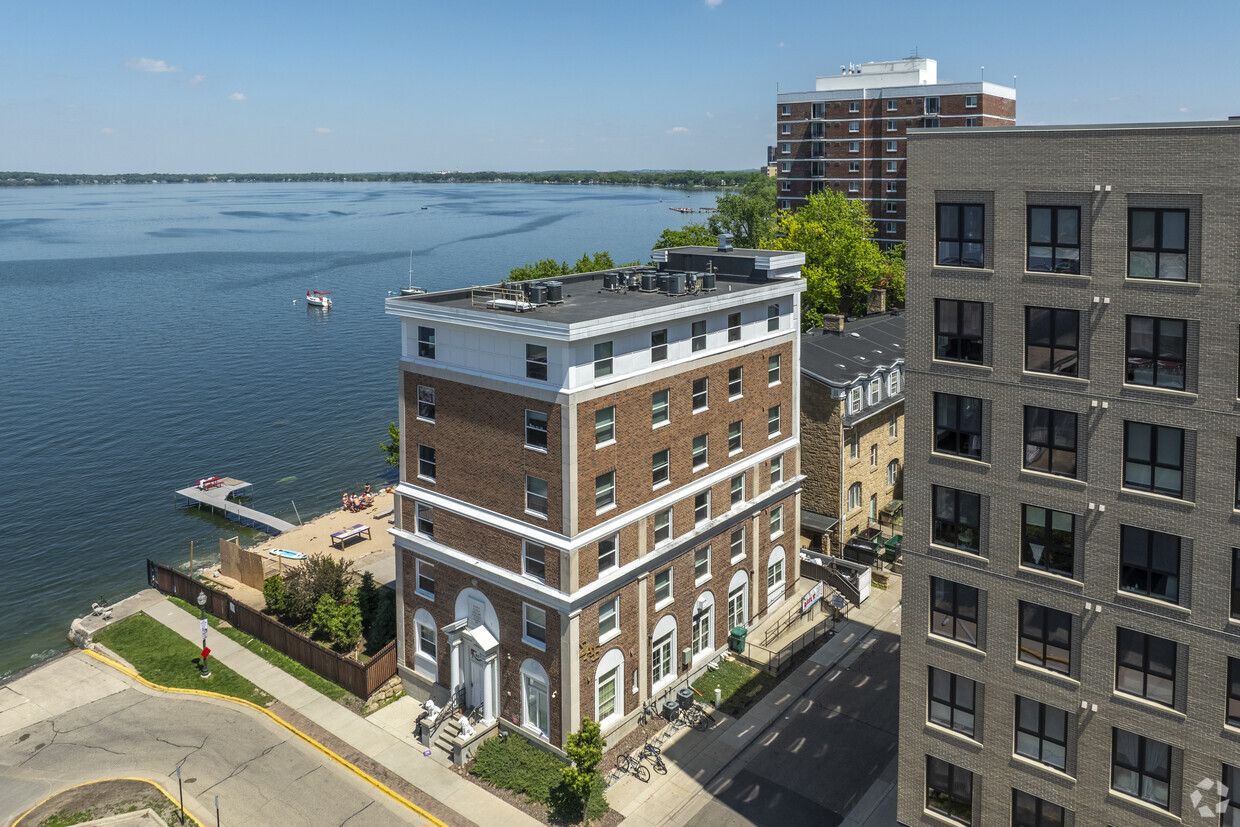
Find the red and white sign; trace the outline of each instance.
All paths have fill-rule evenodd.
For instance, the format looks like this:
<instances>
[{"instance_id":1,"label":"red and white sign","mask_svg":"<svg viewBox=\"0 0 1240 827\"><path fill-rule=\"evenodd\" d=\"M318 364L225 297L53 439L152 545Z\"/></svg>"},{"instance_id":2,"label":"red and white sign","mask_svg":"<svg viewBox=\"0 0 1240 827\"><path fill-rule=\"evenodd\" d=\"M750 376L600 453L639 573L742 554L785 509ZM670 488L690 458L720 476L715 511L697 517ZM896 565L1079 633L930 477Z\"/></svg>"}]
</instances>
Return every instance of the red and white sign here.
<instances>
[{"instance_id":1,"label":"red and white sign","mask_svg":"<svg viewBox=\"0 0 1240 827\"><path fill-rule=\"evenodd\" d=\"M819 581L817 585L812 589L803 597L801 609L802 613L807 612L817 602L823 598L825 591L824 581Z\"/></svg>"}]
</instances>

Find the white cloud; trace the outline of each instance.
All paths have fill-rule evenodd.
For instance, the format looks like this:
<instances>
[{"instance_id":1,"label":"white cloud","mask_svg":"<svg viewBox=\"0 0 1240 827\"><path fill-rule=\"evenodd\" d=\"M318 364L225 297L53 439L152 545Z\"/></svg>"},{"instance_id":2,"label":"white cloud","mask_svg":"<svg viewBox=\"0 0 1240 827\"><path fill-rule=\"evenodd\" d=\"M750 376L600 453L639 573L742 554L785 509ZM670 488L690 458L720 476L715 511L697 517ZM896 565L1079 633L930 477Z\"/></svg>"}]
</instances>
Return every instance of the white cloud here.
<instances>
[{"instance_id":1,"label":"white cloud","mask_svg":"<svg viewBox=\"0 0 1240 827\"><path fill-rule=\"evenodd\" d=\"M101 129L102 134L114 134L115 130L110 127L105 127Z\"/></svg>"},{"instance_id":2,"label":"white cloud","mask_svg":"<svg viewBox=\"0 0 1240 827\"><path fill-rule=\"evenodd\" d=\"M1109 98L1108 96L1108 101L1114 102L1117 101L1121 100L1121 96L1110 96Z\"/></svg>"},{"instance_id":3,"label":"white cloud","mask_svg":"<svg viewBox=\"0 0 1240 827\"><path fill-rule=\"evenodd\" d=\"M197 74L189 78L188 82L192 84L197 84L203 82L205 79L205 75Z\"/></svg>"},{"instance_id":4,"label":"white cloud","mask_svg":"<svg viewBox=\"0 0 1240 827\"><path fill-rule=\"evenodd\" d=\"M1187 113L1191 111L1190 108L1186 107L1181 107L1177 110L1181 113Z\"/></svg>"},{"instance_id":5,"label":"white cloud","mask_svg":"<svg viewBox=\"0 0 1240 827\"><path fill-rule=\"evenodd\" d=\"M719 6L724 0L704 0L705 5L709 8L715 8Z\"/></svg>"},{"instance_id":6,"label":"white cloud","mask_svg":"<svg viewBox=\"0 0 1240 827\"><path fill-rule=\"evenodd\" d=\"M779 48L784 48L785 44L782 40L778 45Z\"/></svg>"},{"instance_id":7,"label":"white cloud","mask_svg":"<svg viewBox=\"0 0 1240 827\"><path fill-rule=\"evenodd\" d=\"M690 130L688 128L681 126L676 126L668 130L667 129L667 134L678 135L685 134L689 134Z\"/></svg>"},{"instance_id":8,"label":"white cloud","mask_svg":"<svg viewBox=\"0 0 1240 827\"><path fill-rule=\"evenodd\" d=\"M708 111L704 114L707 118L711 118L713 119L715 117L712 112Z\"/></svg>"},{"instance_id":9,"label":"white cloud","mask_svg":"<svg viewBox=\"0 0 1240 827\"><path fill-rule=\"evenodd\" d=\"M171 66L164 61L147 58L129 59L125 65L130 68L146 72L160 73L165 72L177 72L181 71L179 67Z\"/></svg>"},{"instance_id":10,"label":"white cloud","mask_svg":"<svg viewBox=\"0 0 1240 827\"><path fill-rule=\"evenodd\" d=\"M243 93L237 92L229 95L229 100L236 101L242 101L246 100L246 96Z\"/></svg>"},{"instance_id":11,"label":"white cloud","mask_svg":"<svg viewBox=\"0 0 1240 827\"><path fill-rule=\"evenodd\" d=\"M329 134L333 131L329 128L323 127L316 127L314 131L319 134Z\"/></svg>"}]
</instances>

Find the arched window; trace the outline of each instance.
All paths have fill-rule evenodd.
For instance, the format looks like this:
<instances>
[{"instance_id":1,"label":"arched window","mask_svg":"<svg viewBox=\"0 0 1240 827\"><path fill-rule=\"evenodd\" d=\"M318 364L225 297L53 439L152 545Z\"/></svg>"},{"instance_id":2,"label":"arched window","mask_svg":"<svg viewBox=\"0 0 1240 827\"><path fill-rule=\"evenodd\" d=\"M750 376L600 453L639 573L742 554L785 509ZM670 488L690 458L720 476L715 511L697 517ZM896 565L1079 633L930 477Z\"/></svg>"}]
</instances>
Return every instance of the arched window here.
<instances>
[{"instance_id":1,"label":"arched window","mask_svg":"<svg viewBox=\"0 0 1240 827\"><path fill-rule=\"evenodd\" d=\"M748 622L748 580L747 573L743 570L739 570L733 576L729 585L727 611L728 630L730 630L739 626L746 626Z\"/></svg>"},{"instance_id":2,"label":"arched window","mask_svg":"<svg viewBox=\"0 0 1240 827\"><path fill-rule=\"evenodd\" d=\"M656 691L675 679L677 671L675 661L677 646L677 631L675 618L668 614L662 617L656 626L652 638L651 670L652 674L652 688Z\"/></svg>"},{"instance_id":3,"label":"arched window","mask_svg":"<svg viewBox=\"0 0 1240 827\"><path fill-rule=\"evenodd\" d=\"M856 482L849 487L848 492L847 510L851 512L861 507L862 493L862 487L860 482Z\"/></svg>"},{"instance_id":4,"label":"arched window","mask_svg":"<svg viewBox=\"0 0 1240 827\"><path fill-rule=\"evenodd\" d=\"M714 640L714 597L712 592L706 591L700 595L695 604L692 619L691 641L692 653L695 658L700 655L713 653L715 647Z\"/></svg>"},{"instance_id":5,"label":"arched window","mask_svg":"<svg viewBox=\"0 0 1240 827\"><path fill-rule=\"evenodd\" d=\"M526 659L520 667L522 694L522 725L545 740L549 737L550 728L549 699L549 682L546 671L537 661Z\"/></svg>"},{"instance_id":6,"label":"arched window","mask_svg":"<svg viewBox=\"0 0 1240 827\"><path fill-rule=\"evenodd\" d=\"M595 684L596 720L604 729L617 722L624 716L623 687L624 659L623 652L616 647L607 651L602 657L596 670Z\"/></svg>"},{"instance_id":7,"label":"arched window","mask_svg":"<svg viewBox=\"0 0 1240 827\"><path fill-rule=\"evenodd\" d=\"M887 487L891 488L895 487L898 475L899 467L899 462L896 458L890 461L887 467L886 476L886 481Z\"/></svg>"},{"instance_id":8,"label":"arched window","mask_svg":"<svg viewBox=\"0 0 1240 827\"><path fill-rule=\"evenodd\" d=\"M424 608L420 608L415 612L414 619L415 652L414 663L415 672L433 681L437 681L437 659L438 649L437 630L435 622L429 611Z\"/></svg>"},{"instance_id":9,"label":"arched window","mask_svg":"<svg viewBox=\"0 0 1240 827\"><path fill-rule=\"evenodd\" d=\"M783 601L785 593L785 567L786 557L784 549L781 545L772 550L767 562L767 608L769 609Z\"/></svg>"}]
</instances>

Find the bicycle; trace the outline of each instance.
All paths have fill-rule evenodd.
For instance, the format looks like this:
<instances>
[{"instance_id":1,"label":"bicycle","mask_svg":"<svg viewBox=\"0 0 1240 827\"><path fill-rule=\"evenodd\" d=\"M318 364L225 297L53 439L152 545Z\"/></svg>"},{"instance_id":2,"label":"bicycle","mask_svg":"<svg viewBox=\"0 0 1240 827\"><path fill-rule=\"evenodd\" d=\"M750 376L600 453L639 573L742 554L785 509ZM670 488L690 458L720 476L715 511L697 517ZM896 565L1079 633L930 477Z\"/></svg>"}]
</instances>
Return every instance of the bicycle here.
<instances>
[{"instance_id":1,"label":"bicycle","mask_svg":"<svg viewBox=\"0 0 1240 827\"><path fill-rule=\"evenodd\" d=\"M620 772L633 775L643 782L648 783L650 779L650 771L639 759L627 754L623 754L617 758L616 769Z\"/></svg>"},{"instance_id":2,"label":"bicycle","mask_svg":"<svg viewBox=\"0 0 1240 827\"><path fill-rule=\"evenodd\" d=\"M708 711L697 702L693 702L681 711L686 723L694 729L700 731L704 731L714 726L717 722L716 718Z\"/></svg>"},{"instance_id":3,"label":"bicycle","mask_svg":"<svg viewBox=\"0 0 1240 827\"><path fill-rule=\"evenodd\" d=\"M655 771L662 775L667 774L667 768L665 763L661 757L660 749L647 742L639 752L640 757L639 760L649 760Z\"/></svg>"}]
</instances>

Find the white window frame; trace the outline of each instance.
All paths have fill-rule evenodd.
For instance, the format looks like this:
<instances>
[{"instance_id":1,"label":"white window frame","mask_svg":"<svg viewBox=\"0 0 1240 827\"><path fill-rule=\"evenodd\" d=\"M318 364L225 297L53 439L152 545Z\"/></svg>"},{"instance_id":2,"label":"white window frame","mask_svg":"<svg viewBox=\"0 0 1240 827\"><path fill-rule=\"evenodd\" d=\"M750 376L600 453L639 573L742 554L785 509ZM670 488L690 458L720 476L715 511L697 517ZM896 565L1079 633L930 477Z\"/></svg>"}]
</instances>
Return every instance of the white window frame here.
<instances>
[{"instance_id":1,"label":"white window frame","mask_svg":"<svg viewBox=\"0 0 1240 827\"><path fill-rule=\"evenodd\" d=\"M714 610L714 604L713 595L708 591L703 594L695 604L695 610L691 619L691 657L695 659L701 656L713 653L715 633L713 620ZM699 605L703 606L698 610Z\"/></svg>"},{"instance_id":2,"label":"white window frame","mask_svg":"<svg viewBox=\"0 0 1240 827\"><path fill-rule=\"evenodd\" d=\"M791 192L791 185L790 181L785 179L780 182L781 190L783 192Z\"/></svg>"},{"instance_id":3,"label":"white window frame","mask_svg":"<svg viewBox=\"0 0 1240 827\"><path fill-rule=\"evenodd\" d=\"M543 519L547 519L549 515L549 481L527 474L525 478L525 513ZM540 511L535 507L536 501L539 497L546 502L547 511ZM541 483L544 493L540 495L531 487L531 481ZM533 503L531 497L536 498Z\"/></svg>"},{"instance_id":4,"label":"white window frame","mask_svg":"<svg viewBox=\"0 0 1240 827\"><path fill-rule=\"evenodd\" d=\"M548 350L547 346L530 343L526 343L526 377L545 382L549 378L548 364L549 366ZM537 354L541 348L541 359Z\"/></svg>"},{"instance_id":5,"label":"white window frame","mask_svg":"<svg viewBox=\"0 0 1240 827\"><path fill-rule=\"evenodd\" d=\"M654 514L653 529L652 534L656 547L669 541L674 538L673 523L673 509L667 508ZM659 536L660 531L665 531L667 536L660 538ZM659 524L663 521L663 525Z\"/></svg>"},{"instance_id":6,"label":"white window frame","mask_svg":"<svg viewBox=\"0 0 1240 827\"><path fill-rule=\"evenodd\" d=\"M617 534L610 537L600 538L598 545L598 567L600 576L606 572L610 571L619 567L618 551L619 547L619 535ZM610 558L610 562L604 566L604 561ZM609 546L610 551L603 551Z\"/></svg>"},{"instance_id":7,"label":"white window frame","mask_svg":"<svg viewBox=\"0 0 1240 827\"><path fill-rule=\"evenodd\" d=\"M900 392L901 382L900 371L897 369L892 371L888 375L888 396L894 396Z\"/></svg>"},{"instance_id":8,"label":"white window frame","mask_svg":"<svg viewBox=\"0 0 1240 827\"><path fill-rule=\"evenodd\" d=\"M770 539L774 540L784 533L783 524L783 504L771 506L769 517L770 519Z\"/></svg>"},{"instance_id":9,"label":"white window frame","mask_svg":"<svg viewBox=\"0 0 1240 827\"><path fill-rule=\"evenodd\" d=\"M781 144L781 154L791 154L791 144L786 142Z\"/></svg>"},{"instance_id":10,"label":"white window frame","mask_svg":"<svg viewBox=\"0 0 1240 827\"><path fill-rule=\"evenodd\" d=\"M425 445L419 443L418 448L418 478L433 482L437 480L437 453L434 446ZM433 458L428 461L431 473L428 475L423 472L423 466L422 449L426 448L431 451Z\"/></svg>"},{"instance_id":11,"label":"white window frame","mask_svg":"<svg viewBox=\"0 0 1240 827\"><path fill-rule=\"evenodd\" d=\"M525 416L524 447L543 453L547 453L549 442L549 418L546 412L525 409ZM541 430L544 444L540 446L530 442L529 437L532 431L536 433ZM541 429L531 421L531 417L542 417Z\"/></svg>"},{"instance_id":12,"label":"white window frame","mask_svg":"<svg viewBox=\"0 0 1240 827\"><path fill-rule=\"evenodd\" d=\"M431 423L435 423L436 405L436 397L435 388L431 386L424 386L418 385L416 392L416 411L418 420ZM423 404L429 404L430 408L430 416L424 416L422 412L423 408ZM424 397L429 397L425 401Z\"/></svg>"},{"instance_id":13,"label":"white window frame","mask_svg":"<svg viewBox=\"0 0 1240 827\"><path fill-rule=\"evenodd\" d=\"M885 212L888 214L895 214L899 211L897 205L893 202L887 202L885 206ZM892 224L892 222L888 222L888 226Z\"/></svg>"},{"instance_id":14,"label":"white window frame","mask_svg":"<svg viewBox=\"0 0 1240 827\"><path fill-rule=\"evenodd\" d=\"M885 222L885 232L888 234L895 234L897 231L897 225L893 222Z\"/></svg>"},{"instance_id":15,"label":"white window frame","mask_svg":"<svg viewBox=\"0 0 1240 827\"><path fill-rule=\"evenodd\" d=\"M894 140L890 140L886 142L886 152L898 152L898 142Z\"/></svg>"},{"instance_id":16,"label":"white window frame","mask_svg":"<svg viewBox=\"0 0 1240 827\"><path fill-rule=\"evenodd\" d=\"M784 173L792 173L792 161L782 161L781 164L780 171Z\"/></svg>"},{"instance_id":17,"label":"white window frame","mask_svg":"<svg viewBox=\"0 0 1240 827\"><path fill-rule=\"evenodd\" d=\"M652 394L652 428L657 428L666 425L670 422L670 389L663 389Z\"/></svg>"},{"instance_id":18,"label":"white window frame","mask_svg":"<svg viewBox=\"0 0 1240 827\"><path fill-rule=\"evenodd\" d=\"M743 505L745 501L745 474L741 473L732 477L729 483L729 500L730 510Z\"/></svg>"},{"instance_id":19,"label":"white window frame","mask_svg":"<svg viewBox=\"0 0 1240 827\"><path fill-rule=\"evenodd\" d=\"M878 510L877 501L877 494L871 494L869 502L869 519L872 521L877 521Z\"/></svg>"},{"instance_id":20,"label":"white window frame","mask_svg":"<svg viewBox=\"0 0 1240 827\"><path fill-rule=\"evenodd\" d=\"M898 194L898 182L894 181L886 182L886 192L892 194Z\"/></svg>"},{"instance_id":21,"label":"white window frame","mask_svg":"<svg viewBox=\"0 0 1240 827\"><path fill-rule=\"evenodd\" d=\"M415 516L414 533L420 536L434 539L434 507L429 504L419 502L415 502ZM430 525L431 531L427 532L422 529L423 513L429 515L429 519L425 521Z\"/></svg>"},{"instance_id":22,"label":"white window frame","mask_svg":"<svg viewBox=\"0 0 1240 827\"><path fill-rule=\"evenodd\" d=\"M435 585L434 570L435 564L429 561L419 559L415 559L415 594L427 600L434 601L435 597L434 589ZM430 591L425 590L422 585L424 579L429 580L431 587Z\"/></svg>"},{"instance_id":23,"label":"white window frame","mask_svg":"<svg viewBox=\"0 0 1240 827\"><path fill-rule=\"evenodd\" d=\"M728 401L734 401L743 397L743 366L735 366L729 369L728 378ZM732 377L735 372L735 378Z\"/></svg>"},{"instance_id":24,"label":"white window frame","mask_svg":"<svg viewBox=\"0 0 1240 827\"><path fill-rule=\"evenodd\" d=\"M850 387L848 401L848 413L851 415L860 411L863 404L863 389L859 386Z\"/></svg>"},{"instance_id":25,"label":"white window frame","mask_svg":"<svg viewBox=\"0 0 1240 827\"><path fill-rule=\"evenodd\" d=\"M743 452L743 420L739 420L729 424L728 441L728 455L732 456ZM735 426L735 433L733 429ZM735 440L735 447L733 444Z\"/></svg>"},{"instance_id":26,"label":"white window frame","mask_svg":"<svg viewBox=\"0 0 1240 827\"><path fill-rule=\"evenodd\" d=\"M771 458L770 463L770 482L772 487L782 482L782 456L776 456Z\"/></svg>"},{"instance_id":27,"label":"white window frame","mask_svg":"<svg viewBox=\"0 0 1240 827\"><path fill-rule=\"evenodd\" d=\"M850 101L849 106L849 113L856 113L860 111L860 105L858 101Z\"/></svg>"},{"instance_id":28,"label":"white window frame","mask_svg":"<svg viewBox=\"0 0 1240 827\"><path fill-rule=\"evenodd\" d=\"M854 120L849 122L848 131L851 133L859 133L860 129L859 121Z\"/></svg>"},{"instance_id":29,"label":"white window frame","mask_svg":"<svg viewBox=\"0 0 1240 827\"><path fill-rule=\"evenodd\" d=\"M693 471L697 471L709 467L709 434L703 434L694 437L692 444L692 449L691 458ZM699 460L698 441L701 440L700 462Z\"/></svg>"},{"instance_id":30,"label":"white window frame","mask_svg":"<svg viewBox=\"0 0 1240 827\"><path fill-rule=\"evenodd\" d=\"M846 439L849 447L849 460L855 460L859 458L859 434L855 431L851 431L849 435Z\"/></svg>"},{"instance_id":31,"label":"white window frame","mask_svg":"<svg viewBox=\"0 0 1240 827\"><path fill-rule=\"evenodd\" d=\"M860 150L860 141L850 141L848 144L848 151L851 153L858 153Z\"/></svg>"},{"instance_id":32,"label":"white window frame","mask_svg":"<svg viewBox=\"0 0 1240 827\"><path fill-rule=\"evenodd\" d=\"M860 186L859 182L855 181L850 181L848 187L848 191L851 193L858 193L860 190Z\"/></svg>"},{"instance_id":33,"label":"white window frame","mask_svg":"<svg viewBox=\"0 0 1240 827\"><path fill-rule=\"evenodd\" d=\"M847 496L847 506L846 513L851 513L861 507L861 502L863 493L861 483L855 482L848 487Z\"/></svg>"},{"instance_id":34,"label":"white window frame","mask_svg":"<svg viewBox=\"0 0 1240 827\"><path fill-rule=\"evenodd\" d=\"M772 387L781 384L781 354L774 354L768 357L768 387Z\"/></svg>"},{"instance_id":35,"label":"white window frame","mask_svg":"<svg viewBox=\"0 0 1240 827\"><path fill-rule=\"evenodd\" d=\"M899 459L893 459L887 464L886 478L887 488L894 488L898 477L899 463Z\"/></svg>"},{"instance_id":36,"label":"white window frame","mask_svg":"<svg viewBox=\"0 0 1240 827\"><path fill-rule=\"evenodd\" d=\"M789 104L781 105L781 116L790 116L791 112L791 108Z\"/></svg>"},{"instance_id":37,"label":"white window frame","mask_svg":"<svg viewBox=\"0 0 1240 827\"><path fill-rule=\"evenodd\" d=\"M673 602L674 598L674 584L673 567L670 566L665 569L656 573L654 578L653 593L656 610L662 609ZM666 594L661 598L659 597L660 581L661 578L666 578Z\"/></svg>"},{"instance_id":38,"label":"white window frame","mask_svg":"<svg viewBox=\"0 0 1240 827\"><path fill-rule=\"evenodd\" d=\"M889 173L898 173L898 166L899 162L894 160L890 160L887 162L886 171Z\"/></svg>"},{"instance_id":39,"label":"white window frame","mask_svg":"<svg viewBox=\"0 0 1240 827\"><path fill-rule=\"evenodd\" d=\"M964 99L964 104L965 108L977 108L978 102L978 95L966 95Z\"/></svg>"},{"instance_id":40,"label":"white window frame","mask_svg":"<svg viewBox=\"0 0 1240 827\"><path fill-rule=\"evenodd\" d=\"M613 367L614 345L613 341L595 343L593 347L593 379L604 378L613 374Z\"/></svg>"},{"instance_id":41,"label":"white window frame","mask_svg":"<svg viewBox=\"0 0 1240 827\"><path fill-rule=\"evenodd\" d=\"M898 101L894 99L888 99L887 104L886 111L893 112L898 110Z\"/></svg>"},{"instance_id":42,"label":"white window frame","mask_svg":"<svg viewBox=\"0 0 1240 827\"><path fill-rule=\"evenodd\" d=\"M977 127L981 126L980 121L982 119L975 117L966 117L964 126L969 127Z\"/></svg>"},{"instance_id":43,"label":"white window frame","mask_svg":"<svg viewBox=\"0 0 1240 827\"><path fill-rule=\"evenodd\" d=\"M867 405L872 406L877 404L881 398L882 383L880 377L874 377L869 382L867 390Z\"/></svg>"},{"instance_id":44,"label":"white window frame","mask_svg":"<svg viewBox=\"0 0 1240 827\"><path fill-rule=\"evenodd\" d=\"M438 657L438 648L437 629L433 616L424 608L420 608L415 612L414 619L415 657L414 661L415 671L424 677L428 677L433 680L437 679ZM429 638L430 651L427 650L427 638Z\"/></svg>"},{"instance_id":45,"label":"white window frame","mask_svg":"<svg viewBox=\"0 0 1240 827\"><path fill-rule=\"evenodd\" d=\"M898 438L899 433L898 426L898 412L893 411L890 416L888 428L889 438L894 439Z\"/></svg>"},{"instance_id":46,"label":"white window frame","mask_svg":"<svg viewBox=\"0 0 1240 827\"><path fill-rule=\"evenodd\" d=\"M595 410L595 449L615 444L616 440L616 406L607 406ZM610 419L607 418L610 410ZM599 438L603 434L602 440Z\"/></svg>"},{"instance_id":47,"label":"white window frame","mask_svg":"<svg viewBox=\"0 0 1240 827\"><path fill-rule=\"evenodd\" d=\"M700 586L710 580L712 575L711 570L711 546L709 544L694 551L694 564L695 586ZM704 564L705 568L705 574L701 573L701 569Z\"/></svg>"},{"instance_id":48,"label":"white window frame","mask_svg":"<svg viewBox=\"0 0 1240 827\"><path fill-rule=\"evenodd\" d=\"M549 681L542 666L532 659L527 659L522 663L520 671L522 687L521 698L521 721L523 729L546 741L550 732L550 698ZM529 712L532 703L536 705L535 720L531 720ZM539 724L538 719L546 721L546 727Z\"/></svg>"},{"instance_id":49,"label":"white window frame","mask_svg":"<svg viewBox=\"0 0 1240 827\"><path fill-rule=\"evenodd\" d=\"M939 96L926 96L923 100L924 111L923 114L930 115L939 115L941 111L940 99Z\"/></svg>"},{"instance_id":50,"label":"white window frame","mask_svg":"<svg viewBox=\"0 0 1240 827\"><path fill-rule=\"evenodd\" d=\"M602 644L618 636L620 632L619 594L599 602L599 643ZM610 623L610 628L604 629L605 622Z\"/></svg>"},{"instance_id":51,"label":"white window frame","mask_svg":"<svg viewBox=\"0 0 1240 827\"><path fill-rule=\"evenodd\" d=\"M871 467L877 467L878 463L878 447L876 443L871 446Z\"/></svg>"},{"instance_id":52,"label":"white window frame","mask_svg":"<svg viewBox=\"0 0 1240 827\"><path fill-rule=\"evenodd\" d=\"M782 405L775 405L768 409L768 439L772 439L777 437L781 434L782 424Z\"/></svg>"},{"instance_id":53,"label":"white window frame","mask_svg":"<svg viewBox=\"0 0 1240 827\"><path fill-rule=\"evenodd\" d=\"M622 676L624 665L623 653L618 649L611 649L600 659L595 676L595 714L601 727L605 729L613 725L622 718L624 708L622 686ZM613 683L612 711L603 715L601 698L604 686Z\"/></svg>"},{"instance_id":54,"label":"white window frame","mask_svg":"<svg viewBox=\"0 0 1240 827\"><path fill-rule=\"evenodd\" d=\"M708 377L699 377L691 381L691 398L692 412L695 414L709 409L709 381ZM702 382L702 389L700 393L696 390L698 382ZM700 396L702 405L698 406L698 397Z\"/></svg>"},{"instance_id":55,"label":"white window frame","mask_svg":"<svg viewBox=\"0 0 1240 827\"><path fill-rule=\"evenodd\" d=\"M890 132L894 132L898 130L898 122L894 119L888 119L886 123L886 131Z\"/></svg>"},{"instance_id":56,"label":"white window frame","mask_svg":"<svg viewBox=\"0 0 1240 827\"><path fill-rule=\"evenodd\" d=\"M710 521L711 517L711 491L708 489L695 495L694 502L694 526L698 527Z\"/></svg>"},{"instance_id":57,"label":"white window frame","mask_svg":"<svg viewBox=\"0 0 1240 827\"><path fill-rule=\"evenodd\" d=\"M522 575L541 583L546 583L546 546L527 540L522 541ZM542 574L538 574L530 570L531 559L535 561L542 569ZM538 549L541 553L541 562L531 554L531 549Z\"/></svg>"},{"instance_id":58,"label":"white window frame","mask_svg":"<svg viewBox=\"0 0 1240 827\"><path fill-rule=\"evenodd\" d=\"M698 352L707 349L707 339L706 320L702 319L691 322L691 352Z\"/></svg>"},{"instance_id":59,"label":"white window frame","mask_svg":"<svg viewBox=\"0 0 1240 827\"><path fill-rule=\"evenodd\" d=\"M528 603L523 603L522 613L523 617L522 624L522 639L525 644L541 651L546 651L547 645L547 613L545 609ZM529 633L531 627L541 627L543 639L541 643L536 637L531 637ZM537 617L541 613L541 625L537 621Z\"/></svg>"},{"instance_id":60,"label":"white window frame","mask_svg":"<svg viewBox=\"0 0 1240 827\"><path fill-rule=\"evenodd\" d=\"M849 161L849 173L860 173L860 161Z\"/></svg>"},{"instance_id":61,"label":"white window frame","mask_svg":"<svg viewBox=\"0 0 1240 827\"><path fill-rule=\"evenodd\" d=\"M616 508L616 502L615 487L616 479L614 470L596 476L596 515ZM609 490L607 501L600 505L599 500L600 486L600 481L607 477L610 477L610 484L602 487Z\"/></svg>"},{"instance_id":62,"label":"white window frame","mask_svg":"<svg viewBox=\"0 0 1240 827\"><path fill-rule=\"evenodd\" d=\"M785 123L781 125L781 135L790 136L792 131L790 123Z\"/></svg>"},{"instance_id":63,"label":"white window frame","mask_svg":"<svg viewBox=\"0 0 1240 827\"><path fill-rule=\"evenodd\" d=\"M729 585L727 609L727 621L729 630L739 626L748 626L749 612L749 582L744 570L735 572Z\"/></svg>"},{"instance_id":64,"label":"white window frame","mask_svg":"<svg viewBox=\"0 0 1240 827\"><path fill-rule=\"evenodd\" d=\"M423 358L435 360L436 353L435 328L420 325L417 329L417 354L419 358Z\"/></svg>"},{"instance_id":65,"label":"white window frame","mask_svg":"<svg viewBox=\"0 0 1240 827\"><path fill-rule=\"evenodd\" d=\"M729 547L730 563L735 564L745 558L746 554L745 545L745 540L746 528L742 525L734 529L729 536ZM739 554L737 551L738 544L736 539L739 534Z\"/></svg>"},{"instance_id":66,"label":"white window frame","mask_svg":"<svg viewBox=\"0 0 1240 827\"><path fill-rule=\"evenodd\" d=\"M675 680L677 671L675 663L676 646L675 641L676 635L674 625L671 630L653 639L651 646L651 670L653 691L656 691Z\"/></svg>"},{"instance_id":67,"label":"white window frame","mask_svg":"<svg viewBox=\"0 0 1240 827\"><path fill-rule=\"evenodd\" d=\"M663 449L652 454L652 490L654 490L668 485L670 481L670 449Z\"/></svg>"}]
</instances>

